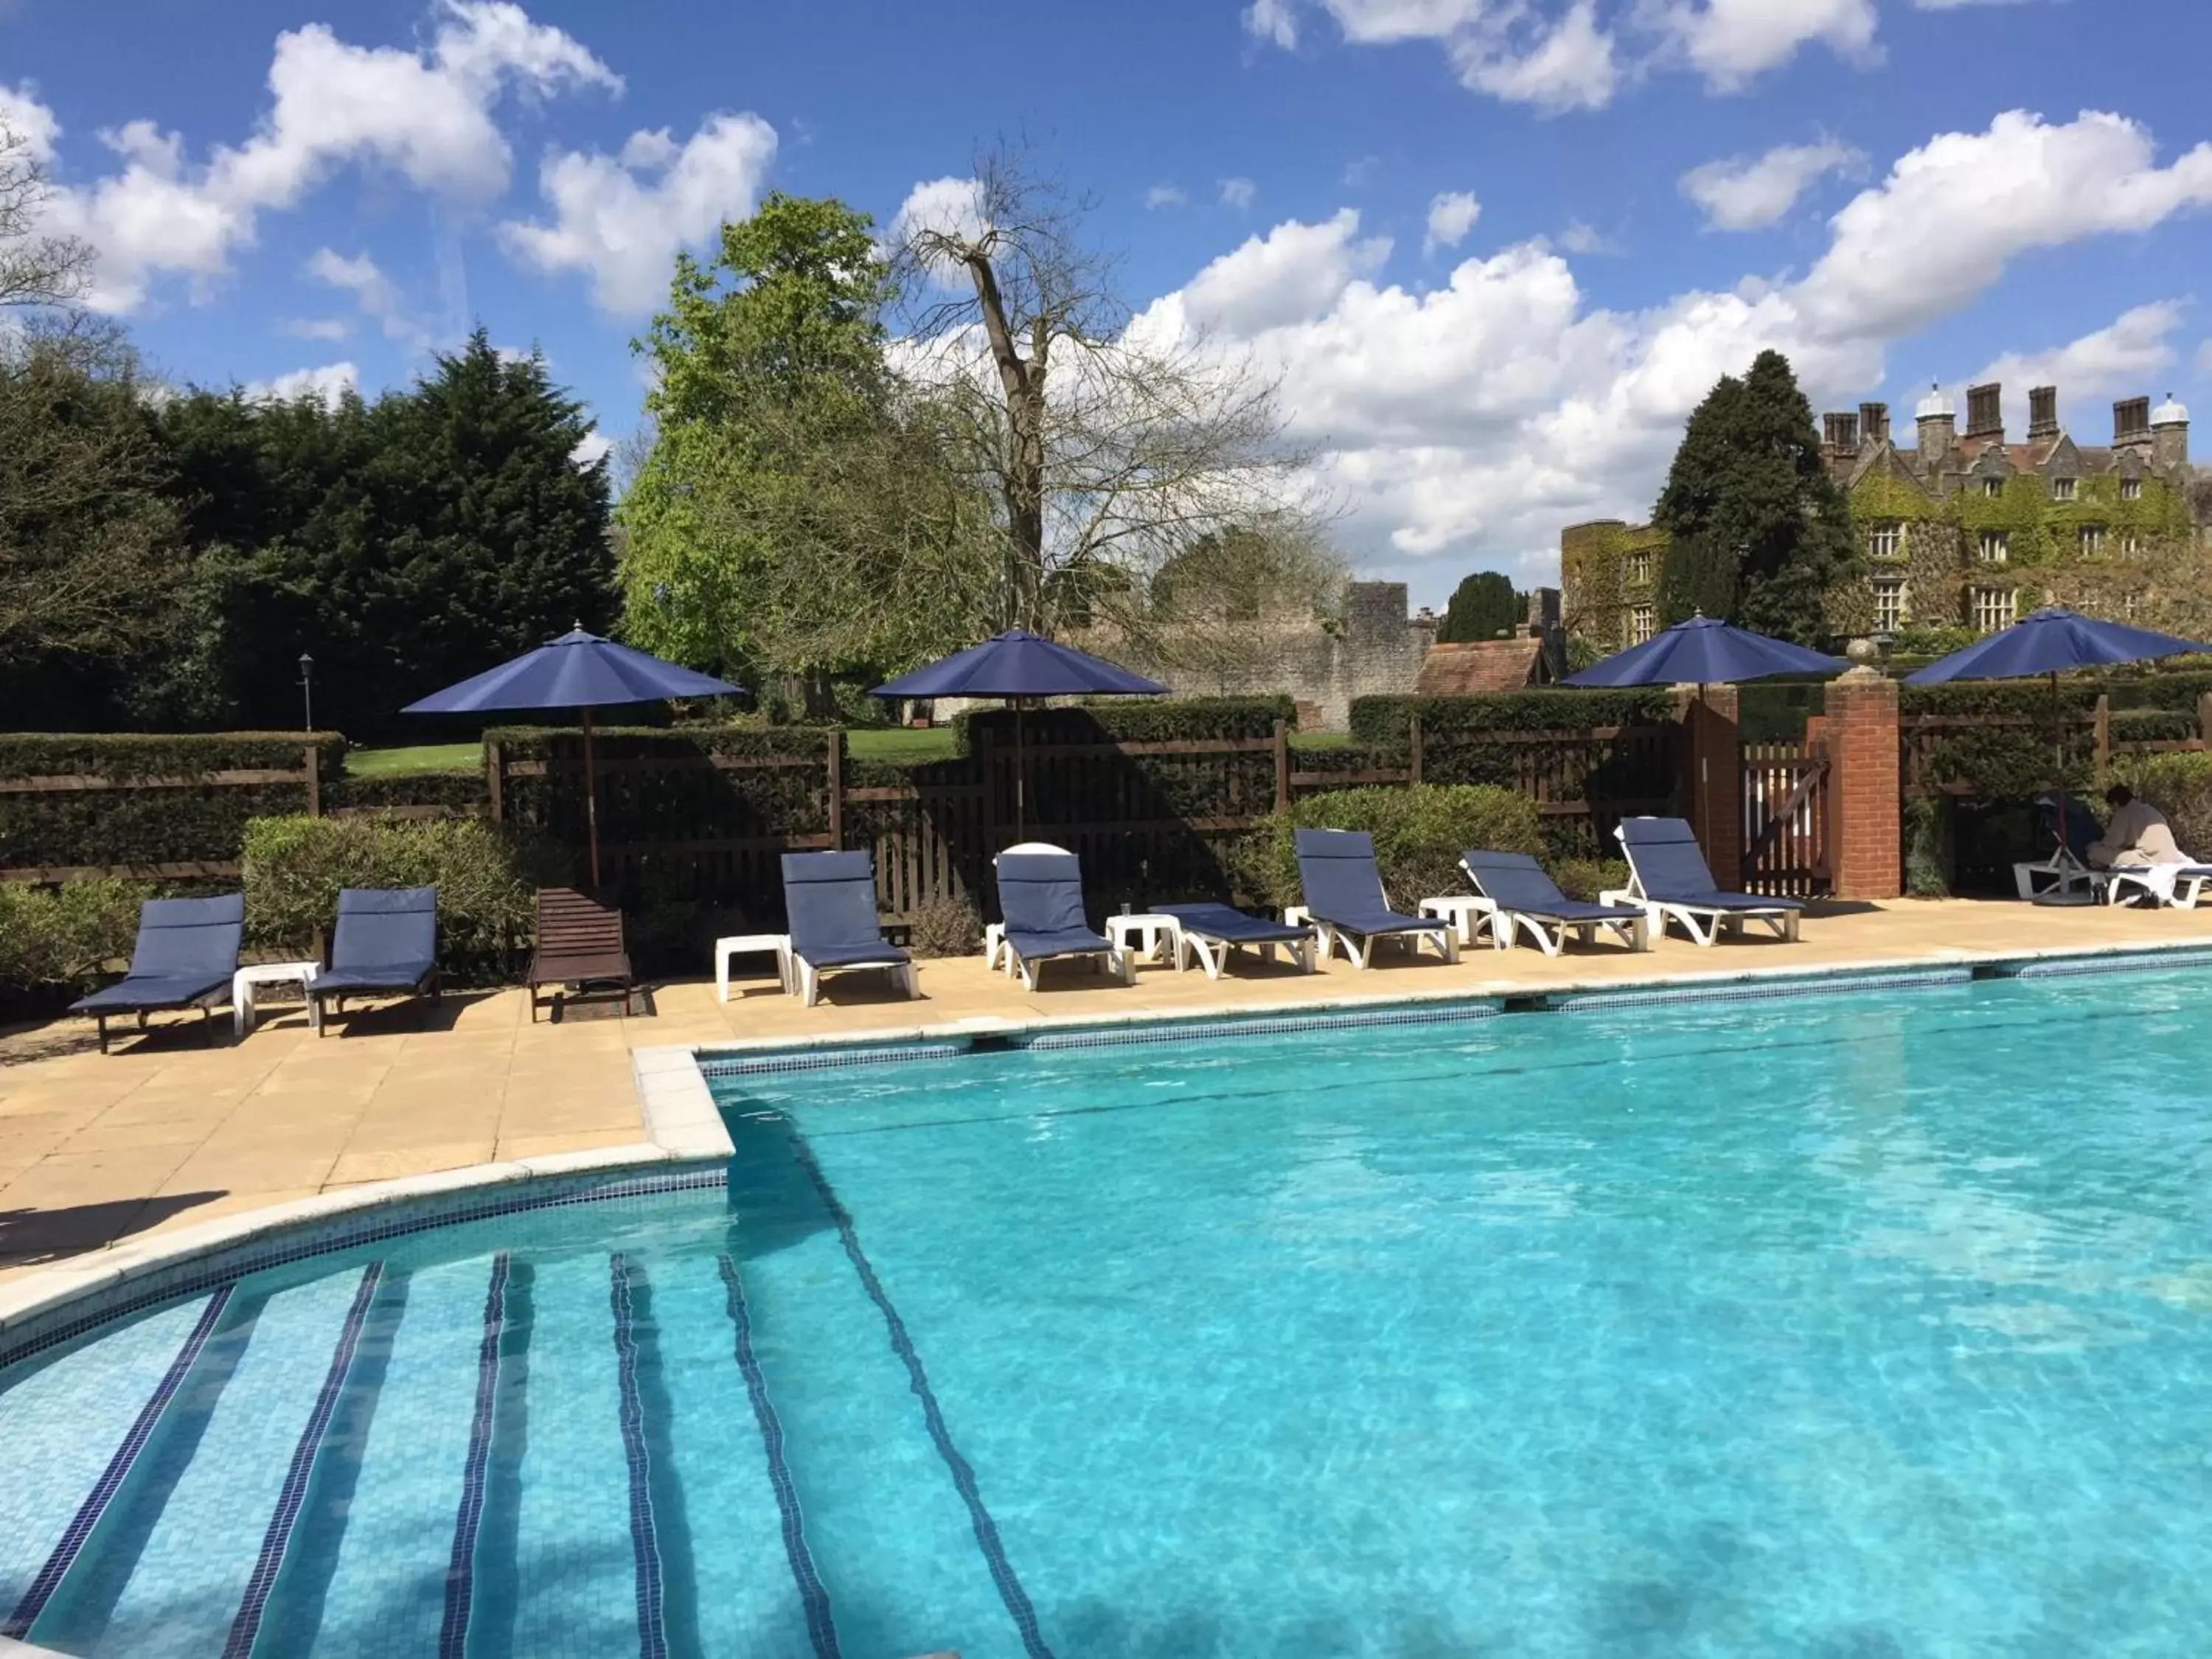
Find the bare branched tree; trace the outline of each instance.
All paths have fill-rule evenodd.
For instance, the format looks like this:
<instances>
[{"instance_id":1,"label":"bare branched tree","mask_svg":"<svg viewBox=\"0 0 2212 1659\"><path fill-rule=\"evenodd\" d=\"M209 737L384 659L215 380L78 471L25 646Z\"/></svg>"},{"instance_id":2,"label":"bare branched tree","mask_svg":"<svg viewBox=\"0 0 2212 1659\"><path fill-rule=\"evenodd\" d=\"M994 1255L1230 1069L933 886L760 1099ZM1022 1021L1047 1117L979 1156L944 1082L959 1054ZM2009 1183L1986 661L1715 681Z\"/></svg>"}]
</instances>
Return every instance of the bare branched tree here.
<instances>
[{"instance_id":1,"label":"bare branched tree","mask_svg":"<svg viewBox=\"0 0 2212 1659\"><path fill-rule=\"evenodd\" d=\"M1145 575L1201 538L1261 520L1316 515L1302 480L1308 454L1285 442L1275 380L1248 356L1218 351L1207 340L1133 316L1115 289L1114 263L1082 239L1088 204L1030 167L1024 153L1001 147L979 158L971 201L960 210L895 228L894 267L907 307L903 372L922 396L947 410L963 467L995 503L1004 555L1002 623L1046 629L1070 617L1114 611L1142 591Z\"/></svg>"},{"instance_id":2,"label":"bare branched tree","mask_svg":"<svg viewBox=\"0 0 2212 1659\"><path fill-rule=\"evenodd\" d=\"M88 289L94 251L79 239L47 234L40 228L52 191L45 167L29 137L0 124L0 307L38 308L70 306L82 300Z\"/></svg>"}]
</instances>

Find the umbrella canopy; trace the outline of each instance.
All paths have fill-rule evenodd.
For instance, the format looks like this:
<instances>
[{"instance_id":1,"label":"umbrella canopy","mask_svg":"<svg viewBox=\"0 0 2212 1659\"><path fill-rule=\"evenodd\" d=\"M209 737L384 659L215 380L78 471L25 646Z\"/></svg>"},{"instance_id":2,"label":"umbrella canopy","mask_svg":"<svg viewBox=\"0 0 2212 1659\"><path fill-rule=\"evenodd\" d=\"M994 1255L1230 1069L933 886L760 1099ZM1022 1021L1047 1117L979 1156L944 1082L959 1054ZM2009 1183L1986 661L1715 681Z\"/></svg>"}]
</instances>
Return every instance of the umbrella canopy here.
<instances>
[{"instance_id":1,"label":"umbrella canopy","mask_svg":"<svg viewBox=\"0 0 2212 1659\"><path fill-rule=\"evenodd\" d=\"M465 714L526 709L550 710L578 709L581 712L589 866L592 885L599 885L599 861L592 707L660 701L671 697L741 695L740 688L583 631L580 623L568 633L527 653L409 704L401 712L413 714Z\"/></svg>"},{"instance_id":2,"label":"umbrella canopy","mask_svg":"<svg viewBox=\"0 0 2212 1659\"><path fill-rule=\"evenodd\" d=\"M1024 630L1012 629L875 688L872 695L888 698L988 697L1014 698L1067 696L1158 695L1169 689L1102 659Z\"/></svg>"},{"instance_id":3,"label":"umbrella canopy","mask_svg":"<svg viewBox=\"0 0 2212 1659\"><path fill-rule=\"evenodd\" d=\"M568 709L654 701L674 697L738 695L742 689L586 632L580 626L532 652L410 703L402 712L412 714L462 714L521 709Z\"/></svg>"},{"instance_id":4,"label":"umbrella canopy","mask_svg":"<svg viewBox=\"0 0 2212 1659\"><path fill-rule=\"evenodd\" d=\"M2212 652L2212 647L2163 634L2085 617L2061 607L2047 607L1908 676L1904 684L1917 685L1939 684L1958 680L2015 678L2153 659L2175 654Z\"/></svg>"},{"instance_id":5,"label":"umbrella canopy","mask_svg":"<svg viewBox=\"0 0 2212 1659\"><path fill-rule=\"evenodd\" d=\"M1164 694L1169 688L1106 660L1022 629L1012 629L875 688L872 695L887 698L1011 698L1016 712L1015 801L1018 839L1025 830L1027 763L1022 714L1024 699L1060 696L1141 696Z\"/></svg>"},{"instance_id":6,"label":"umbrella canopy","mask_svg":"<svg viewBox=\"0 0 2212 1659\"><path fill-rule=\"evenodd\" d=\"M1832 673L1849 666L1845 661L1698 615L1670 627L1650 639L1565 678L1560 684L1571 687L1624 687L1686 684L1729 684L1790 674Z\"/></svg>"}]
</instances>

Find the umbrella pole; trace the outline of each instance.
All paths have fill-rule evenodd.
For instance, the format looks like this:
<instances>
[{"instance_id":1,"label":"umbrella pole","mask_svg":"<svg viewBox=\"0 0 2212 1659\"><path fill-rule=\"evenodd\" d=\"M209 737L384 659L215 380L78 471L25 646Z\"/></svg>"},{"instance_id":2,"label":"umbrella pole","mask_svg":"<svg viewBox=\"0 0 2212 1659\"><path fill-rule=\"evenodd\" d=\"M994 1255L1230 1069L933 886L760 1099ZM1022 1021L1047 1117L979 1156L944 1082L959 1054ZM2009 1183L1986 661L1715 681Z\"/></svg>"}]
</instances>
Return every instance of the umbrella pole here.
<instances>
[{"instance_id":1,"label":"umbrella pole","mask_svg":"<svg viewBox=\"0 0 2212 1659\"><path fill-rule=\"evenodd\" d=\"M596 784L592 717L588 706L581 711L583 763L586 811L589 878L592 889L597 890L600 882L599 851L596 813Z\"/></svg>"},{"instance_id":2,"label":"umbrella pole","mask_svg":"<svg viewBox=\"0 0 2212 1659\"><path fill-rule=\"evenodd\" d=\"M2050 676L2054 741L2054 790L2057 816L2057 836L2060 847L2070 850L2070 843L2068 839L2068 795L2065 771L2064 746L2065 740L2064 720L2058 672L2054 670Z\"/></svg>"},{"instance_id":3,"label":"umbrella pole","mask_svg":"<svg viewBox=\"0 0 2212 1659\"><path fill-rule=\"evenodd\" d=\"M1026 765L1024 726L1024 699L1016 696L1012 700L1016 718L1017 759L1015 786L1018 843L1026 841L1025 826L1025 799Z\"/></svg>"}]
</instances>

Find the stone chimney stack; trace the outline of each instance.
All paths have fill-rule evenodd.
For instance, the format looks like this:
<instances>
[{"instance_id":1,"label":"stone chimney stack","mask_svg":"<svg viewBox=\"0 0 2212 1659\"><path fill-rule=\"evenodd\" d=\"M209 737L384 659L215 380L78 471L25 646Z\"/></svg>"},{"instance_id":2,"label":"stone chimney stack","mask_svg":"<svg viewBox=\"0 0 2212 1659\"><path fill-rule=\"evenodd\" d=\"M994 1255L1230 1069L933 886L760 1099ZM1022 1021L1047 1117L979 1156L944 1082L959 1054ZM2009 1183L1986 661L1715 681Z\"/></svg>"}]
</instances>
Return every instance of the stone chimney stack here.
<instances>
[{"instance_id":1,"label":"stone chimney stack","mask_svg":"<svg viewBox=\"0 0 2212 1659\"><path fill-rule=\"evenodd\" d=\"M2115 448L2148 448L2151 442L2150 401L2147 396L2115 402L2113 408L2113 445Z\"/></svg>"},{"instance_id":2,"label":"stone chimney stack","mask_svg":"<svg viewBox=\"0 0 2212 1659\"><path fill-rule=\"evenodd\" d=\"M1887 440L1889 435L1889 405L1886 404L1860 404L1859 408L1859 453L1863 455Z\"/></svg>"},{"instance_id":3,"label":"stone chimney stack","mask_svg":"<svg viewBox=\"0 0 2212 1659\"><path fill-rule=\"evenodd\" d=\"M2061 430L2057 413L2057 392L2055 386L2032 388L2030 394L2030 413L2027 436L2030 441L2057 437Z\"/></svg>"},{"instance_id":4,"label":"stone chimney stack","mask_svg":"<svg viewBox=\"0 0 2212 1659\"><path fill-rule=\"evenodd\" d=\"M1824 416L1824 448L1829 459L1849 458L1856 455L1859 443L1858 416L1847 412L1831 412Z\"/></svg>"},{"instance_id":5,"label":"stone chimney stack","mask_svg":"<svg viewBox=\"0 0 2212 1659\"><path fill-rule=\"evenodd\" d=\"M1955 443L1955 410L1950 400L1942 393L1939 386L1931 386L1930 393L1918 403L1916 411L1918 450L1923 467L1931 477L1947 464Z\"/></svg>"},{"instance_id":6,"label":"stone chimney stack","mask_svg":"<svg viewBox=\"0 0 2212 1659\"><path fill-rule=\"evenodd\" d=\"M2177 471L2189 464L2189 411L2169 392L2166 402L2150 415L2153 462L2162 470Z\"/></svg>"},{"instance_id":7,"label":"stone chimney stack","mask_svg":"<svg viewBox=\"0 0 2212 1659\"><path fill-rule=\"evenodd\" d=\"M2004 425L2002 414L2001 382L1968 387L1966 437L1969 439L1981 438L1997 444L2003 441Z\"/></svg>"}]
</instances>

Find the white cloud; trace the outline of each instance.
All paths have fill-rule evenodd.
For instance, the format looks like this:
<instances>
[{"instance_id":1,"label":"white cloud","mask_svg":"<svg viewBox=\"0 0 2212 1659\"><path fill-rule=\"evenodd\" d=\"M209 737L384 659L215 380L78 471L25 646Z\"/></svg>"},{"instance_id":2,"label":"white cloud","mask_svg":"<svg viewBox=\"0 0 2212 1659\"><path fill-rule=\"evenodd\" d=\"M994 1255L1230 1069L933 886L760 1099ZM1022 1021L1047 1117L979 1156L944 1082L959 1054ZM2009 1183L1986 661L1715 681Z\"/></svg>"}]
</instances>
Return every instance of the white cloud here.
<instances>
[{"instance_id":1,"label":"white cloud","mask_svg":"<svg viewBox=\"0 0 2212 1659\"><path fill-rule=\"evenodd\" d=\"M1459 191L1440 193L1431 198L1427 213L1425 252L1432 252L1440 247L1455 247L1463 241L1478 220L1481 208L1476 198L1470 192Z\"/></svg>"},{"instance_id":2,"label":"white cloud","mask_svg":"<svg viewBox=\"0 0 2212 1659\"><path fill-rule=\"evenodd\" d=\"M1785 63L1806 45L1822 44L1853 62L1870 63L1877 59L1875 0L1626 0L1611 9L1611 24L1601 21L1597 0L1317 0L1349 44L1384 45L1425 40L1438 42L1464 85L1504 100L1532 104L1549 112L1607 105L1629 75L1622 62L1624 30L1641 39L1637 67L1670 64L1690 68L1715 91L1732 91ZM1243 15L1248 33L1286 49L1297 46L1300 30L1291 0L1258 0Z\"/></svg>"},{"instance_id":3,"label":"white cloud","mask_svg":"<svg viewBox=\"0 0 2212 1659\"><path fill-rule=\"evenodd\" d=\"M1613 255L1623 251L1612 240L1587 222L1575 220L1570 222L1555 239L1559 246L1569 252L1587 255Z\"/></svg>"},{"instance_id":4,"label":"white cloud","mask_svg":"<svg viewBox=\"0 0 2212 1659\"><path fill-rule=\"evenodd\" d=\"M262 402L289 402L312 397L334 407L346 392L358 392L360 379L356 366L349 361L334 364L292 371L267 381L250 382L243 389L248 400Z\"/></svg>"},{"instance_id":5,"label":"white cloud","mask_svg":"<svg viewBox=\"0 0 2212 1659\"><path fill-rule=\"evenodd\" d=\"M53 161L61 129L52 110L40 101L33 88L27 82L15 89L0 83L0 125L21 142L24 152L32 160L41 164Z\"/></svg>"},{"instance_id":6,"label":"white cloud","mask_svg":"<svg viewBox=\"0 0 2212 1659\"><path fill-rule=\"evenodd\" d=\"M1243 13L1244 27L1255 36L1285 50L1294 49L1298 40L1297 23L1290 0L1253 0Z\"/></svg>"},{"instance_id":7,"label":"white cloud","mask_svg":"<svg viewBox=\"0 0 2212 1659\"><path fill-rule=\"evenodd\" d=\"M1679 183L1683 194L1705 210L1708 228L1740 232L1765 227L1785 216L1812 183L1831 173L1847 173L1864 167L1864 154L1832 140L1811 144L1778 146L1757 157L1734 157L1705 163L1684 174Z\"/></svg>"},{"instance_id":8,"label":"white cloud","mask_svg":"<svg viewBox=\"0 0 2212 1659\"><path fill-rule=\"evenodd\" d=\"M1214 262L1145 312L1140 325L1165 331L1205 325L1222 354L1246 354L1279 377L1291 437L1316 449L1316 478L1349 504L1345 542L1362 562L1416 574L1432 555L1493 561L1527 580L1553 579L1559 529L1582 519L1648 514L1686 416L1721 374L1739 373L1770 346L1788 354L1815 406L1848 407L1885 385L1892 347L1978 300L2020 251L2147 228L2212 193L2195 159L2156 167L2147 134L2111 118L2086 117L2061 129L2010 116L1981 134L1938 136L1899 161L1888 177L1831 222L1829 248L1804 276L1747 276L1727 290L1686 292L1639 311L1592 306L1564 249L1539 240L1460 262L1444 287L1421 293L1383 277L1388 247L1360 237L1357 214L1279 224ZM2165 301L2136 308L2069 346L2002 360L1986 371L2009 382L2056 383L2077 396L2138 390L2172 356L2183 312Z\"/></svg>"},{"instance_id":9,"label":"white cloud","mask_svg":"<svg viewBox=\"0 0 2212 1659\"><path fill-rule=\"evenodd\" d=\"M350 337L353 326L346 319L291 319L282 325L283 331L294 337L330 341L342 340Z\"/></svg>"},{"instance_id":10,"label":"white cloud","mask_svg":"<svg viewBox=\"0 0 2212 1659\"><path fill-rule=\"evenodd\" d=\"M607 456L614 447L613 442L595 427L578 441L572 451L570 459L579 467L588 468Z\"/></svg>"},{"instance_id":11,"label":"white cloud","mask_svg":"<svg viewBox=\"0 0 2212 1659\"><path fill-rule=\"evenodd\" d=\"M1997 116L1985 132L1942 134L1899 160L1881 185L1865 191L1834 217L1830 248L1796 290L1796 302L1825 332L1899 336L1924 325L1994 285L2019 255L2102 234L2148 230L2177 213L2212 205L2212 143L2201 143L2166 167L2158 167L2149 133L2118 115L2087 112L2061 126L2018 110Z\"/></svg>"},{"instance_id":12,"label":"white cloud","mask_svg":"<svg viewBox=\"0 0 2212 1659\"><path fill-rule=\"evenodd\" d=\"M307 262L307 273L315 280L352 295L362 313L377 324L386 337L420 350L428 344L428 333L406 313L394 287L373 260L366 254L347 258L325 247L319 250Z\"/></svg>"},{"instance_id":13,"label":"white cloud","mask_svg":"<svg viewBox=\"0 0 2212 1659\"><path fill-rule=\"evenodd\" d=\"M1714 90L1732 91L1788 61L1802 46L1819 42L1849 59L1867 63L1874 60L1876 15L1873 0L1660 0L1657 15L1661 28Z\"/></svg>"},{"instance_id":14,"label":"white cloud","mask_svg":"<svg viewBox=\"0 0 2212 1659\"><path fill-rule=\"evenodd\" d=\"M2057 348L2031 353L2007 353L1989 364L1974 378L1975 383L2001 382L2009 388L2054 386L2064 398L2078 394L2086 398L2141 393L2176 360L2170 337L2181 325L2185 307L2179 301L2165 301L2133 307L2106 326Z\"/></svg>"},{"instance_id":15,"label":"white cloud","mask_svg":"<svg viewBox=\"0 0 2212 1659\"><path fill-rule=\"evenodd\" d=\"M501 241L518 258L542 270L587 272L596 304L615 316L643 315L665 298L675 252L706 239L723 222L750 214L776 148L775 130L756 115L720 113L712 116L680 147L665 131L633 134L619 156L573 151L550 155L540 167L540 191L555 213L553 223L508 222L499 227Z\"/></svg>"},{"instance_id":16,"label":"white cloud","mask_svg":"<svg viewBox=\"0 0 2212 1659\"><path fill-rule=\"evenodd\" d=\"M1255 183L1249 178L1234 177L1219 179L1218 184L1218 200L1221 205L1239 210L1248 210L1253 205L1256 192Z\"/></svg>"},{"instance_id":17,"label":"white cloud","mask_svg":"<svg viewBox=\"0 0 2212 1659\"><path fill-rule=\"evenodd\" d=\"M896 247L921 232L936 231L969 241L981 238L986 225L981 185L975 179L947 177L916 183L893 216L886 234L888 246Z\"/></svg>"},{"instance_id":18,"label":"white cloud","mask_svg":"<svg viewBox=\"0 0 2212 1659\"><path fill-rule=\"evenodd\" d=\"M621 79L566 33L533 22L518 5L486 0L444 0L430 45L423 51L351 46L319 23L278 35L267 81L272 99L254 134L240 146L216 145L204 165L190 161L180 137L137 119L100 137L125 162L121 170L84 187L58 189L47 206L50 228L82 235L100 251L94 301L111 311L135 308L161 275L184 275L202 284L225 273L233 252L253 240L259 213L293 207L343 164L380 164L421 189L463 204L487 201L507 188L513 158L491 112L510 89L542 96L585 86L620 91ZM19 118L38 119L33 109L18 107Z\"/></svg>"},{"instance_id":19,"label":"white cloud","mask_svg":"<svg viewBox=\"0 0 2212 1659\"><path fill-rule=\"evenodd\" d=\"M1144 198L1144 205L1149 210L1186 205L1188 198L1184 191L1178 186L1171 183L1154 185L1147 190Z\"/></svg>"},{"instance_id":20,"label":"white cloud","mask_svg":"<svg viewBox=\"0 0 2212 1659\"><path fill-rule=\"evenodd\" d=\"M1358 239L1359 214L1346 208L1325 222L1311 225L1289 221L1210 263L1180 293L1185 314L1199 326L1235 337L1249 337L1268 329L1311 318L1328 308L1355 280L1380 270L1393 246L1388 238Z\"/></svg>"}]
</instances>

